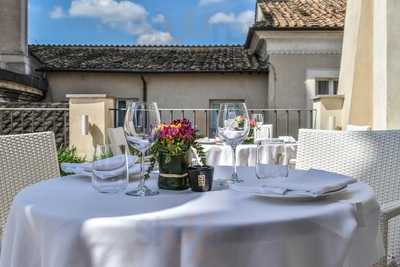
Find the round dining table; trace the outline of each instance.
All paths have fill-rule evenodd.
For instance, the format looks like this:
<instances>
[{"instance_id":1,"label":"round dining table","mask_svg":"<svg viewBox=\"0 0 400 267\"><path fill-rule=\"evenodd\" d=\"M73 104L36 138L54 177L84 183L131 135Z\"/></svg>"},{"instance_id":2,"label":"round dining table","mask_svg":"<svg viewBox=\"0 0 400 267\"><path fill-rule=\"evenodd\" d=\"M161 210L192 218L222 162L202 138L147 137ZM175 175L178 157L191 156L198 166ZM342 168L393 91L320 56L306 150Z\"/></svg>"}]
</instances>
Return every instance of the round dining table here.
<instances>
[{"instance_id":1,"label":"round dining table","mask_svg":"<svg viewBox=\"0 0 400 267\"><path fill-rule=\"evenodd\" d=\"M122 194L100 194L91 185L90 178L81 176L68 176L40 182L26 188L17 195L12 205L3 237L0 260L0 267L203 267L259 267L368 267L382 255L382 245L378 229L379 206L370 187L363 183L352 184L342 193L325 198L311 201L277 200L217 187L212 191L204 193L194 193L189 190L179 192L161 191L158 196L137 198ZM239 174L245 181L255 179L254 168L240 167ZM217 167L214 175L216 180L228 177L232 171L230 167ZM156 178L152 177L148 182L150 186L156 186Z\"/></svg>"}]
</instances>

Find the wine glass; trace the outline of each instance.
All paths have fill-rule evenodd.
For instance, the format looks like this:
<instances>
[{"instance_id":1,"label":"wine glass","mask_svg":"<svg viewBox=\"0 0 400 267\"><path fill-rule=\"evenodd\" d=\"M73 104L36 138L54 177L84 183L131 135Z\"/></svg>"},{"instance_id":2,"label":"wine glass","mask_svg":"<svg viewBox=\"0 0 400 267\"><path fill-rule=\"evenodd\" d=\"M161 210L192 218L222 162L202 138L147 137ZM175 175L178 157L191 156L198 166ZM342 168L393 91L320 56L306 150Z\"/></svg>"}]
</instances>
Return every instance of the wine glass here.
<instances>
[{"instance_id":1,"label":"wine glass","mask_svg":"<svg viewBox=\"0 0 400 267\"><path fill-rule=\"evenodd\" d=\"M217 122L218 132L219 137L226 143L232 147L233 157L233 173L231 179L227 181L233 183L239 183L243 181L237 175L236 156L236 149L238 145L242 143L249 134L250 128L249 115L245 103L226 103L220 105Z\"/></svg>"},{"instance_id":2,"label":"wine glass","mask_svg":"<svg viewBox=\"0 0 400 267\"><path fill-rule=\"evenodd\" d=\"M158 191L153 191L145 185L145 175L144 160L145 156L156 140L156 131L160 124L160 114L156 103L151 103L133 102L128 104L126 116L125 117L124 128L126 135L128 144L140 154L140 179L139 186L133 191L127 192L128 195L141 197L142 196L150 196L158 194Z\"/></svg>"},{"instance_id":3,"label":"wine glass","mask_svg":"<svg viewBox=\"0 0 400 267\"><path fill-rule=\"evenodd\" d=\"M271 138L270 128L266 128L262 129L262 127L264 123L264 117L262 113L256 113L252 114L252 119L253 119L255 123L255 127L253 135L254 135L254 141L256 141L260 139L260 138L264 138L266 137Z\"/></svg>"},{"instance_id":4,"label":"wine glass","mask_svg":"<svg viewBox=\"0 0 400 267\"><path fill-rule=\"evenodd\" d=\"M256 124L256 128L259 130L263 124L264 123L264 119L263 114L259 113L256 113L252 114L252 119L254 120Z\"/></svg>"}]
</instances>

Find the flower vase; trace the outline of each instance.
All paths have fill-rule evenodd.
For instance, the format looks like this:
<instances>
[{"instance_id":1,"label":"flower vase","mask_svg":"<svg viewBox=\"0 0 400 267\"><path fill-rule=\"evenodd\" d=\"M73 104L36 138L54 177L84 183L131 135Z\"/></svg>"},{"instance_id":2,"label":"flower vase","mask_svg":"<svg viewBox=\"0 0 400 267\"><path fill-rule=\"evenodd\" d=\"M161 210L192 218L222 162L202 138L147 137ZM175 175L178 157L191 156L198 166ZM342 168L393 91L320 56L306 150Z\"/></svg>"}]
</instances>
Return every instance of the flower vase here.
<instances>
[{"instance_id":1,"label":"flower vase","mask_svg":"<svg viewBox=\"0 0 400 267\"><path fill-rule=\"evenodd\" d=\"M191 157L190 152L186 152L181 154L175 155L171 155L166 152L160 151L158 160L159 162L159 171L160 171L158 183L160 189L171 190L185 190L189 188L189 179L188 170Z\"/></svg>"}]
</instances>

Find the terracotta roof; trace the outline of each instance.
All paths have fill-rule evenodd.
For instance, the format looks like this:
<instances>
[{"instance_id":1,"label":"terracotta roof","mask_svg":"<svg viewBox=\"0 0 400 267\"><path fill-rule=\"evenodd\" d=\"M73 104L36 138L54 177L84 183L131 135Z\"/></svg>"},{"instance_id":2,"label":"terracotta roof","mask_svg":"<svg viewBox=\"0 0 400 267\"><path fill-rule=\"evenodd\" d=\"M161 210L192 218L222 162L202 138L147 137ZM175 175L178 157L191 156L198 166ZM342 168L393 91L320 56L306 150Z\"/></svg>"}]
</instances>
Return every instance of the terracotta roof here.
<instances>
[{"instance_id":1,"label":"terracotta roof","mask_svg":"<svg viewBox=\"0 0 400 267\"><path fill-rule=\"evenodd\" d=\"M258 0L258 4L264 15L265 19L266 20L256 23L255 27L265 27L276 30L295 29L315 30L319 29L328 30L342 30L344 26L345 15L346 11L346 0Z\"/></svg>"},{"instance_id":2,"label":"terracotta roof","mask_svg":"<svg viewBox=\"0 0 400 267\"><path fill-rule=\"evenodd\" d=\"M63 46L51 45L30 45L30 53L44 64L44 70L51 71L87 71L110 72L158 73L201 72L262 72L267 71L266 65L259 64L255 58L249 55L243 46L87 46L67 45Z\"/></svg>"}]
</instances>

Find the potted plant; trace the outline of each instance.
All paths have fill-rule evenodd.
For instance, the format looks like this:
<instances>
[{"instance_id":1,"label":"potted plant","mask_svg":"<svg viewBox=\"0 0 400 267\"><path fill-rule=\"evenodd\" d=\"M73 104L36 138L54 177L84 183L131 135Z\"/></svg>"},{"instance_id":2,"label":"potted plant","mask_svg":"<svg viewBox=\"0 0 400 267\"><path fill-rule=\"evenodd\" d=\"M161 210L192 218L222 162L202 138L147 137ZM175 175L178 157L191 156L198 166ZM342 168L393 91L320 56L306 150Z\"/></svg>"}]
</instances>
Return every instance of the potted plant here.
<instances>
[{"instance_id":1,"label":"potted plant","mask_svg":"<svg viewBox=\"0 0 400 267\"><path fill-rule=\"evenodd\" d=\"M153 165L155 160L158 160L160 173L158 184L160 189L173 190L184 190L189 188L189 180L188 169L191 163L191 152L193 147L196 150L202 161L205 165L205 158L202 146L196 142L197 136L196 131L192 126L190 121L186 119L182 119L180 120L175 120L169 123L161 124L156 133L157 139L151 150L153 157Z\"/></svg>"}]
</instances>

